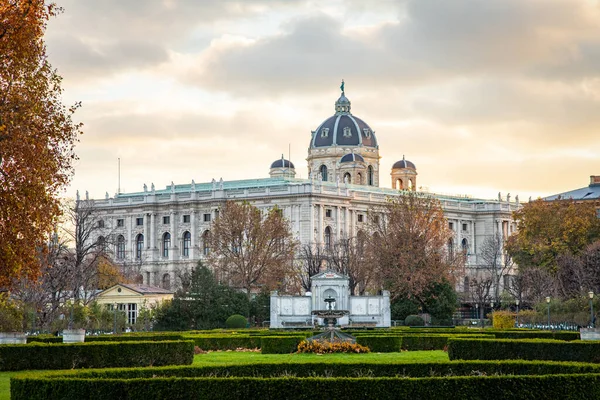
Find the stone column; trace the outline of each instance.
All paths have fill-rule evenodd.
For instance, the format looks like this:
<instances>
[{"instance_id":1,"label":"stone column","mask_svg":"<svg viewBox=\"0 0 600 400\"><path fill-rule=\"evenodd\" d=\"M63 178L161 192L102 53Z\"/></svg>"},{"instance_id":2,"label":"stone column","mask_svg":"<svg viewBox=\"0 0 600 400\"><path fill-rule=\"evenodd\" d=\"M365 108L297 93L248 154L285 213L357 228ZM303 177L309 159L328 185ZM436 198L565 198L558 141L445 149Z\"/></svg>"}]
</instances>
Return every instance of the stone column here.
<instances>
[{"instance_id":1,"label":"stone column","mask_svg":"<svg viewBox=\"0 0 600 400\"><path fill-rule=\"evenodd\" d=\"M124 224L126 224L127 234L126 240L126 244L128 251L128 257L126 256L129 260L131 260L135 259L135 238L132 238L132 218L131 216L127 216L126 218L125 216Z\"/></svg>"},{"instance_id":2,"label":"stone column","mask_svg":"<svg viewBox=\"0 0 600 400\"><path fill-rule=\"evenodd\" d=\"M336 206L336 240L338 240L338 242L341 238L341 217L340 206Z\"/></svg>"},{"instance_id":3,"label":"stone column","mask_svg":"<svg viewBox=\"0 0 600 400\"><path fill-rule=\"evenodd\" d=\"M315 207L313 204L309 203L308 208L309 206L309 244L311 244L312 245L315 241L315 236L314 231L315 227L314 220L314 213Z\"/></svg>"},{"instance_id":4,"label":"stone column","mask_svg":"<svg viewBox=\"0 0 600 400\"><path fill-rule=\"evenodd\" d=\"M195 210L192 210L190 216L190 220L191 228L190 232L191 236L191 243L189 251L189 258L191 259L195 259L197 242L197 235L196 224L197 226L196 218L196 214L197 214Z\"/></svg>"},{"instance_id":5,"label":"stone column","mask_svg":"<svg viewBox=\"0 0 600 400\"><path fill-rule=\"evenodd\" d=\"M353 237L350 231L349 211L348 207L344 207L344 231L345 235L349 238Z\"/></svg>"},{"instance_id":6,"label":"stone column","mask_svg":"<svg viewBox=\"0 0 600 400\"><path fill-rule=\"evenodd\" d=\"M156 250L157 246L156 237L156 213L151 213L150 232L150 242L151 260L156 260Z\"/></svg>"},{"instance_id":7,"label":"stone column","mask_svg":"<svg viewBox=\"0 0 600 400\"><path fill-rule=\"evenodd\" d=\"M170 211L170 225L171 243L171 247L169 250L169 260L172 261L177 258L176 257L175 253L179 246L177 245L180 239L177 233L176 228L176 223L177 213L174 211Z\"/></svg>"},{"instance_id":8,"label":"stone column","mask_svg":"<svg viewBox=\"0 0 600 400\"><path fill-rule=\"evenodd\" d=\"M319 243L323 243L324 225L324 206L323 204L319 204L318 209L318 225L317 242Z\"/></svg>"}]
</instances>

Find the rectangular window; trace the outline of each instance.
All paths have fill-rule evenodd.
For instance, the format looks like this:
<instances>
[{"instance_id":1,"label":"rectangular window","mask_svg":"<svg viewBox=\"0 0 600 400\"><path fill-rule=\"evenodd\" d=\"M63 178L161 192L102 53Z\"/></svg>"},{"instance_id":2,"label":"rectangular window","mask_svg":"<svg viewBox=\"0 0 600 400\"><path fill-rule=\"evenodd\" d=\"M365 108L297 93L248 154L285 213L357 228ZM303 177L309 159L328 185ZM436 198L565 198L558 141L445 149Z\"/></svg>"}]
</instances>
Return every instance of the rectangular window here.
<instances>
[{"instance_id":1,"label":"rectangular window","mask_svg":"<svg viewBox=\"0 0 600 400\"><path fill-rule=\"evenodd\" d=\"M104 220L98 220L98 224L97 222L98 228L104 228L105 224L104 226Z\"/></svg>"},{"instance_id":2,"label":"rectangular window","mask_svg":"<svg viewBox=\"0 0 600 400\"><path fill-rule=\"evenodd\" d=\"M203 218L204 222L210 222L211 220L211 214L209 213L205 213L204 215L203 213Z\"/></svg>"},{"instance_id":3,"label":"rectangular window","mask_svg":"<svg viewBox=\"0 0 600 400\"><path fill-rule=\"evenodd\" d=\"M363 214L358 214L358 222L363 222L363 218L364 218Z\"/></svg>"},{"instance_id":4,"label":"rectangular window","mask_svg":"<svg viewBox=\"0 0 600 400\"><path fill-rule=\"evenodd\" d=\"M141 218L136 218L136 226L143 226L143 217Z\"/></svg>"},{"instance_id":5,"label":"rectangular window","mask_svg":"<svg viewBox=\"0 0 600 400\"><path fill-rule=\"evenodd\" d=\"M169 224L170 222L170 216L163 216L162 221L163 219L163 224Z\"/></svg>"},{"instance_id":6,"label":"rectangular window","mask_svg":"<svg viewBox=\"0 0 600 400\"><path fill-rule=\"evenodd\" d=\"M375 224L379 224L379 215L378 217L377 215L373 217L373 220Z\"/></svg>"},{"instance_id":7,"label":"rectangular window","mask_svg":"<svg viewBox=\"0 0 600 400\"><path fill-rule=\"evenodd\" d=\"M124 225L124 219L117 219L117 227L123 227Z\"/></svg>"},{"instance_id":8,"label":"rectangular window","mask_svg":"<svg viewBox=\"0 0 600 400\"><path fill-rule=\"evenodd\" d=\"M183 215L183 223L190 223L190 215Z\"/></svg>"},{"instance_id":9,"label":"rectangular window","mask_svg":"<svg viewBox=\"0 0 600 400\"><path fill-rule=\"evenodd\" d=\"M450 221L448 225L450 230L453 230L453 223L451 222Z\"/></svg>"},{"instance_id":10,"label":"rectangular window","mask_svg":"<svg viewBox=\"0 0 600 400\"><path fill-rule=\"evenodd\" d=\"M127 309L128 324L133 325L136 323L137 313L137 304L135 303L129 303Z\"/></svg>"},{"instance_id":11,"label":"rectangular window","mask_svg":"<svg viewBox=\"0 0 600 400\"><path fill-rule=\"evenodd\" d=\"M462 224L462 229L463 231L467 231L467 226L469 226L465 223Z\"/></svg>"},{"instance_id":12,"label":"rectangular window","mask_svg":"<svg viewBox=\"0 0 600 400\"><path fill-rule=\"evenodd\" d=\"M325 215L327 218L331 218L332 216L332 210L330 209L326 209L325 214Z\"/></svg>"}]
</instances>

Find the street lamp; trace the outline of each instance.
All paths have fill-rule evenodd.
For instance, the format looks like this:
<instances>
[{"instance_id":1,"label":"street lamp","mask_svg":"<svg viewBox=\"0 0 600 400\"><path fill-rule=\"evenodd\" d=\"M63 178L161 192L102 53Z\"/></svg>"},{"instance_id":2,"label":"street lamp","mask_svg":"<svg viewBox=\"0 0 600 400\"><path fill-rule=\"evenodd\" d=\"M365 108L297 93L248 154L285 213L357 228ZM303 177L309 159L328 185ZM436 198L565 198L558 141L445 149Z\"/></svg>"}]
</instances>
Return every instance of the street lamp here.
<instances>
[{"instance_id":1,"label":"street lamp","mask_svg":"<svg viewBox=\"0 0 600 400\"><path fill-rule=\"evenodd\" d=\"M519 326L519 308L520 300L518 299L515 300L516 308L516 322L518 328Z\"/></svg>"},{"instance_id":2,"label":"street lamp","mask_svg":"<svg viewBox=\"0 0 600 400\"><path fill-rule=\"evenodd\" d=\"M550 329L550 300L551 300L550 296L548 296L545 298L547 305L547 321L548 329Z\"/></svg>"},{"instance_id":3,"label":"street lamp","mask_svg":"<svg viewBox=\"0 0 600 400\"><path fill-rule=\"evenodd\" d=\"M114 305L113 309L114 311L114 334L117 334L117 311L118 303L115 302Z\"/></svg>"},{"instance_id":4,"label":"street lamp","mask_svg":"<svg viewBox=\"0 0 600 400\"><path fill-rule=\"evenodd\" d=\"M593 291L589 291L588 294L590 301L590 309L591 327L594 328L595 328L595 324L593 308L593 301L594 293Z\"/></svg>"}]
</instances>

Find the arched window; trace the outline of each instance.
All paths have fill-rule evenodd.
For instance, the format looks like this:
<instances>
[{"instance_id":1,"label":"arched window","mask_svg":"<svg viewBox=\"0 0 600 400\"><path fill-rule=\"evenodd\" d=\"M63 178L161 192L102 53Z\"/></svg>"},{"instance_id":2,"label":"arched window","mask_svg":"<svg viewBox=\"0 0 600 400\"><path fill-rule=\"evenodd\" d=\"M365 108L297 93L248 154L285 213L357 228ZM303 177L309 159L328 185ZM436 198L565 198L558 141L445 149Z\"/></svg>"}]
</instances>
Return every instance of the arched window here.
<instances>
[{"instance_id":1,"label":"arched window","mask_svg":"<svg viewBox=\"0 0 600 400\"><path fill-rule=\"evenodd\" d=\"M138 234L136 238L136 259L141 259L144 245L144 237L142 234Z\"/></svg>"},{"instance_id":2,"label":"arched window","mask_svg":"<svg viewBox=\"0 0 600 400\"><path fill-rule=\"evenodd\" d=\"M331 245L331 229L328 225L325 229L324 236L325 245L328 249Z\"/></svg>"},{"instance_id":3,"label":"arched window","mask_svg":"<svg viewBox=\"0 0 600 400\"><path fill-rule=\"evenodd\" d=\"M123 235L119 235L117 239L117 259L122 260L125 258L125 239Z\"/></svg>"},{"instance_id":4,"label":"arched window","mask_svg":"<svg viewBox=\"0 0 600 400\"><path fill-rule=\"evenodd\" d=\"M170 275L167 273L165 273L162 278L162 285L163 289L170 290Z\"/></svg>"},{"instance_id":5,"label":"arched window","mask_svg":"<svg viewBox=\"0 0 600 400\"><path fill-rule=\"evenodd\" d=\"M351 174L347 172L347 173L344 174L344 183L352 184L350 183L352 183L352 179Z\"/></svg>"},{"instance_id":6,"label":"arched window","mask_svg":"<svg viewBox=\"0 0 600 400\"><path fill-rule=\"evenodd\" d=\"M412 179L408 179L407 186L408 190L413 190L413 183Z\"/></svg>"},{"instance_id":7,"label":"arched window","mask_svg":"<svg viewBox=\"0 0 600 400\"><path fill-rule=\"evenodd\" d=\"M203 253L205 256L209 254L210 250L210 231L208 230L203 233L202 237L203 249Z\"/></svg>"},{"instance_id":8,"label":"arched window","mask_svg":"<svg viewBox=\"0 0 600 400\"><path fill-rule=\"evenodd\" d=\"M404 189L403 185L403 181L401 179L397 179L396 182L396 186L398 190L402 190Z\"/></svg>"},{"instance_id":9,"label":"arched window","mask_svg":"<svg viewBox=\"0 0 600 400\"><path fill-rule=\"evenodd\" d=\"M105 245L105 241L106 242L104 237L103 236L100 236L97 238L97 242L96 242L98 246L103 247Z\"/></svg>"},{"instance_id":10,"label":"arched window","mask_svg":"<svg viewBox=\"0 0 600 400\"><path fill-rule=\"evenodd\" d=\"M171 237L170 233L166 232L167 233L164 233L162 242L163 246L163 257L167 258L169 255L169 249L171 246Z\"/></svg>"},{"instance_id":11,"label":"arched window","mask_svg":"<svg viewBox=\"0 0 600 400\"><path fill-rule=\"evenodd\" d=\"M356 184L361 185L363 184L362 174L361 173L357 173L356 178Z\"/></svg>"},{"instance_id":12,"label":"arched window","mask_svg":"<svg viewBox=\"0 0 600 400\"><path fill-rule=\"evenodd\" d=\"M327 167L324 165L323 164L320 168L320 172L321 180L323 181L327 181L328 174Z\"/></svg>"},{"instance_id":13,"label":"arched window","mask_svg":"<svg viewBox=\"0 0 600 400\"><path fill-rule=\"evenodd\" d=\"M468 242L466 238L464 238L461 243L462 250L464 254L468 254Z\"/></svg>"},{"instance_id":14,"label":"arched window","mask_svg":"<svg viewBox=\"0 0 600 400\"><path fill-rule=\"evenodd\" d=\"M373 167L369 165L367 171L367 173L368 185L373 186L374 184L374 178L373 171Z\"/></svg>"},{"instance_id":15,"label":"arched window","mask_svg":"<svg viewBox=\"0 0 600 400\"><path fill-rule=\"evenodd\" d=\"M454 245L453 240L451 237L448 241L447 245L448 249L448 253L449 257L453 257L454 255Z\"/></svg>"},{"instance_id":16,"label":"arched window","mask_svg":"<svg viewBox=\"0 0 600 400\"><path fill-rule=\"evenodd\" d=\"M185 257L189 257L189 255L191 244L191 235L189 231L185 231L183 235L183 256Z\"/></svg>"},{"instance_id":17,"label":"arched window","mask_svg":"<svg viewBox=\"0 0 600 400\"><path fill-rule=\"evenodd\" d=\"M466 293L468 293L470 290L470 284L469 277L467 276L464 277L463 291Z\"/></svg>"}]
</instances>

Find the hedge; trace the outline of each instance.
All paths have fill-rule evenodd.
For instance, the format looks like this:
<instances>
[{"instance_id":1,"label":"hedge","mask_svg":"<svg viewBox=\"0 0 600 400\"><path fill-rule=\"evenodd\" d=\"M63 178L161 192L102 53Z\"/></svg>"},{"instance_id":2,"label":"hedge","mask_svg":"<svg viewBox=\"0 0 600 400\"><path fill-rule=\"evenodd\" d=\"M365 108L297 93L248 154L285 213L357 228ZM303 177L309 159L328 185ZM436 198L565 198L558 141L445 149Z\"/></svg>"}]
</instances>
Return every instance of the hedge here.
<instances>
[{"instance_id":1,"label":"hedge","mask_svg":"<svg viewBox=\"0 0 600 400\"><path fill-rule=\"evenodd\" d=\"M401 351L402 342L403 338L399 336L369 335L362 335L356 337L356 342L361 345L369 348L371 352L397 352Z\"/></svg>"},{"instance_id":2,"label":"hedge","mask_svg":"<svg viewBox=\"0 0 600 400\"><path fill-rule=\"evenodd\" d=\"M533 399L553 397L564 399L600 398L600 367L588 364L515 361L501 362L476 361L436 363L328 363L294 364L280 363L218 366L145 368L35 373L22 374L11 378L11 400L59 398L67 400L86 398L99 399L141 398L148 400L167 398L171 400L199 398L208 399L254 398L269 399L311 399L318 395L322 398L351 399L361 398L396 399L408 394L413 398L436 399L440 398L499 399Z\"/></svg>"},{"instance_id":3,"label":"hedge","mask_svg":"<svg viewBox=\"0 0 600 400\"><path fill-rule=\"evenodd\" d=\"M580 336L578 331L540 331L508 330L504 331L500 330L489 332L494 334L498 339L552 339L568 341L579 340Z\"/></svg>"},{"instance_id":4,"label":"hedge","mask_svg":"<svg viewBox=\"0 0 600 400\"><path fill-rule=\"evenodd\" d=\"M450 338L448 342L448 352L450 360L499 360L512 359L535 360L571 361L600 363L600 342L588 341L563 341L536 339L538 340L484 339Z\"/></svg>"},{"instance_id":5,"label":"hedge","mask_svg":"<svg viewBox=\"0 0 600 400\"><path fill-rule=\"evenodd\" d=\"M265 336L261 337L261 353L266 354L287 354L296 352L300 342L306 339L306 337L301 335L297 336L273 336L269 337Z\"/></svg>"},{"instance_id":6,"label":"hedge","mask_svg":"<svg viewBox=\"0 0 600 400\"><path fill-rule=\"evenodd\" d=\"M220 334L218 335L191 335L185 336L185 339L193 340L196 347L197 346L203 350L234 350L238 348L243 348L252 349L261 347L261 337L257 336L226 334L224 335Z\"/></svg>"},{"instance_id":7,"label":"hedge","mask_svg":"<svg viewBox=\"0 0 600 400\"><path fill-rule=\"evenodd\" d=\"M0 371L11 371L37 369L63 369L86 368L131 367L171 365L191 364L193 362L194 348L192 341L140 341L134 342L109 343L111 342L58 344L36 343L24 345L0 345Z\"/></svg>"}]
</instances>

